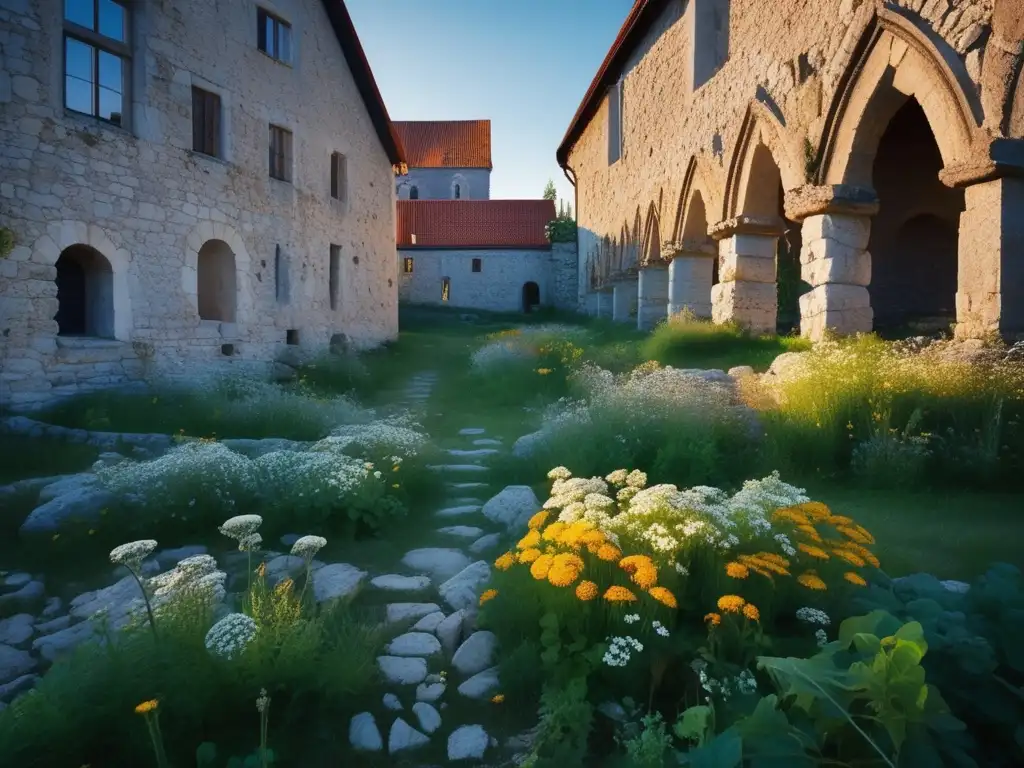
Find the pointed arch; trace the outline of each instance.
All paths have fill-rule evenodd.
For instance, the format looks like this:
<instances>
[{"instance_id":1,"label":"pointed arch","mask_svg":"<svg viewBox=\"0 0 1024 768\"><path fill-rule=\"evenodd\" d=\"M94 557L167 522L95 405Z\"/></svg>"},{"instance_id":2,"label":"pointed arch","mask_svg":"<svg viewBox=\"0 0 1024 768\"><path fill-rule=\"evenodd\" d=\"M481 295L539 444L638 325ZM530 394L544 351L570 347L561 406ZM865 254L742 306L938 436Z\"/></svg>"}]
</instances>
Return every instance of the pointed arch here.
<instances>
[{"instance_id":1,"label":"pointed arch","mask_svg":"<svg viewBox=\"0 0 1024 768\"><path fill-rule=\"evenodd\" d=\"M644 236L642 242L640 265L646 265L661 261L661 234L660 218L657 206L652 202L649 206L644 229Z\"/></svg>"},{"instance_id":2,"label":"pointed arch","mask_svg":"<svg viewBox=\"0 0 1024 768\"><path fill-rule=\"evenodd\" d=\"M912 98L920 103L935 136L944 167L948 169L965 161L984 120L980 97L963 64L948 43L924 31L901 13L882 8L877 10L854 50L829 109L819 152L815 180L824 184L844 183L870 187L872 183L872 165L882 136L894 115Z\"/></svg>"},{"instance_id":3,"label":"pointed arch","mask_svg":"<svg viewBox=\"0 0 1024 768\"><path fill-rule=\"evenodd\" d=\"M709 212L720 211L722 206L717 187L712 182L712 177L703 160L699 160L696 156L690 156L676 208L675 219L670 238L677 243L687 240L710 240L707 231L709 224Z\"/></svg>"}]
</instances>

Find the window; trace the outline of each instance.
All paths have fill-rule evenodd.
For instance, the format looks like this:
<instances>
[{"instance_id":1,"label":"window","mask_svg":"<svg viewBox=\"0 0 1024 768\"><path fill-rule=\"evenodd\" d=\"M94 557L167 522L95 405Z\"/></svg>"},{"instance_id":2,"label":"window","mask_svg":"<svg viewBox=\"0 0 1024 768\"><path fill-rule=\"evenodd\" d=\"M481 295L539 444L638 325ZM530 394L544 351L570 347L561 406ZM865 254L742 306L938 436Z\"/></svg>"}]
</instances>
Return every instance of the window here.
<instances>
[{"instance_id":1,"label":"window","mask_svg":"<svg viewBox=\"0 0 1024 768\"><path fill-rule=\"evenodd\" d=\"M453 188L453 198L457 200L461 198L461 188L459 184L455 184Z\"/></svg>"},{"instance_id":2,"label":"window","mask_svg":"<svg viewBox=\"0 0 1024 768\"><path fill-rule=\"evenodd\" d=\"M331 310L337 310L338 306L338 299L340 275L341 247L333 244L330 247L329 276L329 290L330 306Z\"/></svg>"},{"instance_id":3,"label":"window","mask_svg":"<svg viewBox=\"0 0 1024 768\"><path fill-rule=\"evenodd\" d=\"M271 124L269 129L270 133L269 170L271 177L282 181L291 181L292 145L292 133L286 129Z\"/></svg>"},{"instance_id":4,"label":"window","mask_svg":"<svg viewBox=\"0 0 1024 768\"><path fill-rule=\"evenodd\" d=\"M419 199L419 194L418 187L412 186L409 192L409 200L415 200Z\"/></svg>"},{"instance_id":5,"label":"window","mask_svg":"<svg viewBox=\"0 0 1024 768\"><path fill-rule=\"evenodd\" d=\"M347 174L347 162L345 156L335 151L331 156L331 197L338 200L344 200L346 196Z\"/></svg>"},{"instance_id":6,"label":"window","mask_svg":"<svg viewBox=\"0 0 1024 768\"><path fill-rule=\"evenodd\" d=\"M220 126L221 100L219 95L204 90L193 86L192 91L193 150L214 157L221 157Z\"/></svg>"},{"instance_id":7,"label":"window","mask_svg":"<svg viewBox=\"0 0 1024 768\"><path fill-rule=\"evenodd\" d=\"M607 128L608 140L608 161L609 165L613 164L621 158L623 146L622 114L623 110L623 82L620 80L608 90L608 124Z\"/></svg>"},{"instance_id":8,"label":"window","mask_svg":"<svg viewBox=\"0 0 1024 768\"><path fill-rule=\"evenodd\" d=\"M125 126L124 106L129 102L127 95L130 67L130 48L128 42L128 12L123 0L64 0L64 106L73 111L93 116L120 126Z\"/></svg>"},{"instance_id":9,"label":"window","mask_svg":"<svg viewBox=\"0 0 1024 768\"><path fill-rule=\"evenodd\" d=\"M412 274L414 270L414 259L411 257L405 257L403 260L403 274Z\"/></svg>"},{"instance_id":10,"label":"window","mask_svg":"<svg viewBox=\"0 0 1024 768\"><path fill-rule=\"evenodd\" d=\"M691 4L690 19L690 39L692 62L692 90L696 90L713 77L728 60L729 52L730 22L730 0L699 0Z\"/></svg>"},{"instance_id":11,"label":"window","mask_svg":"<svg viewBox=\"0 0 1024 768\"><path fill-rule=\"evenodd\" d=\"M481 258L472 258L472 272L477 273L482 272L482 262Z\"/></svg>"},{"instance_id":12,"label":"window","mask_svg":"<svg viewBox=\"0 0 1024 768\"><path fill-rule=\"evenodd\" d=\"M292 27L286 22L263 9L258 9L258 49L269 56L281 62L290 64L292 60Z\"/></svg>"},{"instance_id":13,"label":"window","mask_svg":"<svg viewBox=\"0 0 1024 768\"><path fill-rule=\"evenodd\" d=\"M282 253L281 245L277 244L275 248L274 273L275 275L275 300L279 303L288 304L290 299L290 284L288 262L288 258L286 254Z\"/></svg>"},{"instance_id":14,"label":"window","mask_svg":"<svg viewBox=\"0 0 1024 768\"><path fill-rule=\"evenodd\" d=\"M450 277L443 277L442 282L442 294L441 298L442 302L448 302L450 298Z\"/></svg>"}]
</instances>

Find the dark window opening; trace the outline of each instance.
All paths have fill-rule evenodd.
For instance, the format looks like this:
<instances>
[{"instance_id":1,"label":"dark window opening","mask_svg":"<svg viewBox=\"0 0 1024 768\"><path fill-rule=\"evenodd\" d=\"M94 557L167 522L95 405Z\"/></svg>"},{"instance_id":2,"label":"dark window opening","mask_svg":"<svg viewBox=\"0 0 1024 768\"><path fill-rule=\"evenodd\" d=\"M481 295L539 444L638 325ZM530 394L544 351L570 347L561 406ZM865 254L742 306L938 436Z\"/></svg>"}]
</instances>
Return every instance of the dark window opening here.
<instances>
[{"instance_id":1,"label":"dark window opening","mask_svg":"<svg viewBox=\"0 0 1024 768\"><path fill-rule=\"evenodd\" d=\"M331 156L331 197L338 200L344 200L346 196L347 177L346 177L347 165L345 155L334 151Z\"/></svg>"},{"instance_id":2,"label":"dark window opening","mask_svg":"<svg viewBox=\"0 0 1024 768\"><path fill-rule=\"evenodd\" d=\"M88 336L114 339L113 272L109 262L96 249L83 245L73 245L62 252L56 264L56 277L58 309L55 319L58 325L58 334L64 336Z\"/></svg>"},{"instance_id":3,"label":"dark window opening","mask_svg":"<svg viewBox=\"0 0 1024 768\"><path fill-rule=\"evenodd\" d=\"M290 24L263 9L257 9L258 23L258 48L269 56L284 63L291 63L292 57L292 29Z\"/></svg>"},{"instance_id":4,"label":"dark window opening","mask_svg":"<svg viewBox=\"0 0 1024 768\"><path fill-rule=\"evenodd\" d=\"M461 188L459 184L455 184L453 194L454 199L461 199Z\"/></svg>"},{"instance_id":5,"label":"dark window opening","mask_svg":"<svg viewBox=\"0 0 1024 768\"><path fill-rule=\"evenodd\" d=\"M419 192L417 186L411 186L409 193L409 200L415 200L419 199Z\"/></svg>"},{"instance_id":6,"label":"dark window opening","mask_svg":"<svg viewBox=\"0 0 1024 768\"><path fill-rule=\"evenodd\" d=\"M295 329L288 329L286 332L286 345L300 345L299 330Z\"/></svg>"},{"instance_id":7,"label":"dark window opening","mask_svg":"<svg viewBox=\"0 0 1024 768\"><path fill-rule=\"evenodd\" d=\"M275 125L269 125L269 132L270 143L269 148L269 172L271 177L278 180L291 182L292 146L292 133L286 129Z\"/></svg>"},{"instance_id":8,"label":"dark window opening","mask_svg":"<svg viewBox=\"0 0 1024 768\"><path fill-rule=\"evenodd\" d=\"M221 110L221 100L220 95L192 86L192 97L193 150L214 157L221 157L220 136Z\"/></svg>"},{"instance_id":9,"label":"dark window opening","mask_svg":"<svg viewBox=\"0 0 1024 768\"><path fill-rule=\"evenodd\" d=\"M472 258L472 272L477 273L482 272L482 260L479 258Z\"/></svg>"},{"instance_id":10,"label":"dark window opening","mask_svg":"<svg viewBox=\"0 0 1024 768\"><path fill-rule=\"evenodd\" d=\"M522 290L522 296L523 312L529 313L540 304L540 293L538 283L531 281L524 284Z\"/></svg>"},{"instance_id":11,"label":"dark window opening","mask_svg":"<svg viewBox=\"0 0 1024 768\"><path fill-rule=\"evenodd\" d=\"M331 310L337 310L338 306L338 300L340 276L341 246L331 245L330 250L329 273L329 288L330 306Z\"/></svg>"}]
</instances>

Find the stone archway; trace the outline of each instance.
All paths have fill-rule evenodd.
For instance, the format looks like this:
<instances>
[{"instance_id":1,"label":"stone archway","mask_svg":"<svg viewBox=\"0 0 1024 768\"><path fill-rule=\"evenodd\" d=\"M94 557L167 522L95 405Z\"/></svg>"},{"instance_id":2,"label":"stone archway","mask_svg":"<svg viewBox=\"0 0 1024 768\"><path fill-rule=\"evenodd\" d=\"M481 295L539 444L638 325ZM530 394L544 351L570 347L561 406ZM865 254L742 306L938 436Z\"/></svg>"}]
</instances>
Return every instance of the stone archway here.
<instances>
[{"instance_id":1,"label":"stone archway","mask_svg":"<svg viewBox=\"0 0 1024 768\"><path fill-rule=\"evenodd\" d=\"M219 242L221 246L210 246L206 253L217 252L223 254L225 247L233 257L235 278L234 293L234 319L226 322L245 324L251 321L254 302L251 277L251 258L241 237L231 226L215 222L203 221L186 238L185 258L182 270L182 289L197 320L204 319L204 311L210 311L210 305L204 301L204 306L200 307L200 251L211 242ZM225 260L223 256L215 257L222 265ZM207 266L215 262L209 261Z\"/></svg>"},{"instance_id":2,"label":"stone archway","mask_svg":"<svg viewBox=\"0 0 1024 768\"><path fill-rule=\"evenodd\" d=\"M237 307L237 274L234 254L229 246L222 240L208 240L199 250L197 256L197 302L200 319L231 323L235 322Z\"/></svg>"},{"instance_id":3,"label":"stone archway","mask_svg":"<svg viewBox=\"0 0 1024 768\"><path fill-rule=\"evenodd\" d=\"M531 281L527 281L522 287L522 307L524 313L529 313L540 304L540 289L538 283Z\"/></svg>"}]
</instances>

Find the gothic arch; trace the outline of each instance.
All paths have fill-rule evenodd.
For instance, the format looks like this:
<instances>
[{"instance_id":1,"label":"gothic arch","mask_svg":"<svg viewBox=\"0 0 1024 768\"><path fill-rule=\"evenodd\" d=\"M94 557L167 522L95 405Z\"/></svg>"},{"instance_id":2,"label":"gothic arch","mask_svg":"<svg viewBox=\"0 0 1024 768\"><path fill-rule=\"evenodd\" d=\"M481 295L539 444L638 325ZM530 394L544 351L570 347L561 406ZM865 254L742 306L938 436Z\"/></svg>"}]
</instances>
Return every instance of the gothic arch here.
<instances>
[{"instance_id":1,"label":"gothic arch","mask_svg":"<svg viewBox=\"0 0 1024 768\"><path fill-rule=\"evenodd\" d=\"M716 192L716 188L711 182L711 177L702 161L694 155L689 161L677 205L675 222L672 232L672 240L678 243L687 240L710 240L707 231L709 225L708 212L721 210L721 202Z\"/></svg>"},{"instance_id":2,"label":"gothic arch","mask_svg":"<svg viewBox=\"0 0 1024 768\"><path fill-rule=\"evenodd\" d=\"M252 316L254 301L250 279L251 267L251 259L243 240L233 228L225 224L209 221L201 221L186 238L184 266L182 268L182 289L192 309L198 319L200 313L199 300L199 251L210 241L220 241L228 247L233 255L236 274L236 284L235 323L242 324L248 322Z\"/></svg>"},{"instance_id":3,"label":"gothic arch","mask_svg":"<svg viewBox=\"0 0 1024 768\"><path fill-rule=\"evenodd\" d=\"M967 160L973 140L980 130L983 118L979 95L959 58L945 42L927 34L902 14L881 8L868 25L841 79L827 116L815 181L825 184L845 183L868 187L872 184L872 167L879 142L894 115L912 98L918 101L926 116L938 145L944 167L948 169Z\"/></svg>"},{"instance_id":4,"label":"gothic arch","mask_svg":"<svg viewBox=\"0 0 1024 768\"><path fill-rule=\"evenodd\" d=\"M659 262L661 258L661 236L660 217L656 205L652 202L648 209L641 252L640 265L646 265Z\"/></svg>"}]
</instances>

